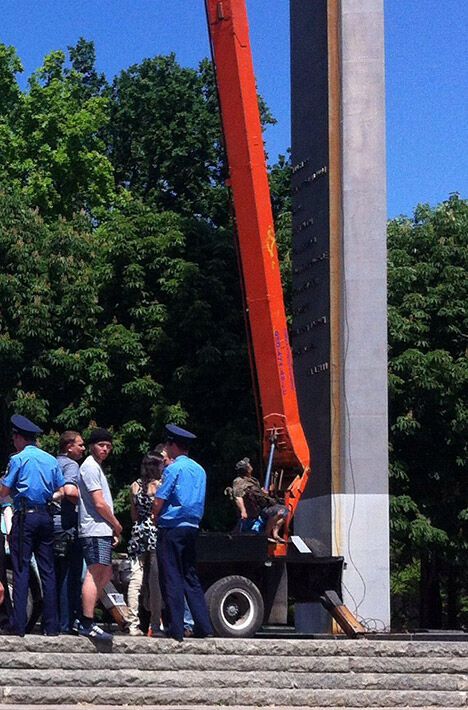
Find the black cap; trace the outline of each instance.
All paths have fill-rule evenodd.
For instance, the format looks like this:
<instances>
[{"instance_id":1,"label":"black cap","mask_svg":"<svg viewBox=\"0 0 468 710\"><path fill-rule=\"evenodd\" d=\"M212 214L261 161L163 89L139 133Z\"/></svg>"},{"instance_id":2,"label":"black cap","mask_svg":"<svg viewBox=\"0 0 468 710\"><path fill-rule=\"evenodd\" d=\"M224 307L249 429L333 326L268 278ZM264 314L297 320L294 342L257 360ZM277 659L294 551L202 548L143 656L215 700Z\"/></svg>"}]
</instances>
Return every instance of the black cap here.
<instances>
[{"instance_id":1,"label":"black cap","mask_svg":"<svg viewBox=\"0 0 468 710\"><path fill-rule=\"evenodd\" d=\"M28 437L34 437L39 434L43 433L43 430L24 416L16 414L11 417L11 422L13 431Z\"/></svg>"},{"instance_id":2,"label":"black cap","mask_svg":"<svg viewBox=\"0 0 468 710\"><path fill-rule=\"evenodd\" d=\"M192 433L176 425L172 424L167 424L165 427L167 433L166 436L166 441L171 442L182 444L187 446L191 444L197 437Z\"/></svg>"},{"instance_id":3,"label":"black cap","mask_svg":"<svg viewBox=\"0 0 468 710\"><path fill-rule=\"evenodd\" d=\"M243 471L247 471L250 465L250 460L248 457L244 457L244 458L237 462L235 466L235 470L240 472Z\"/></svg>"},{"instance_id":4,"label":"black cap","mask_svg":"<svg viewBox=\"0 0 468 710\"><path fill-rule=\"evenodd\" d=\"M113 437L111 433L107 429L103 428L97 428L92 430L88 440L88 444L94 444L100 442L108 442L112 443Z\"/></svg>"}]
</instances>

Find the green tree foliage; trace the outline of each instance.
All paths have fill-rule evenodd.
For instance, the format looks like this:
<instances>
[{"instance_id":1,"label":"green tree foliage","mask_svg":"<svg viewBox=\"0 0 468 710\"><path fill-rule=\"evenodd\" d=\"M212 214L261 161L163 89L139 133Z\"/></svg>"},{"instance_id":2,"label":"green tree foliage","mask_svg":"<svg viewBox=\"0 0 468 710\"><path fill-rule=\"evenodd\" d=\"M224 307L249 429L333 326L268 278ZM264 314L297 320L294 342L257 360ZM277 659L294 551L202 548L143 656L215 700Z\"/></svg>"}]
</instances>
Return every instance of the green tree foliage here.
<instances>
[{"instance_id":1,"label":"green tree foliage","mask_svg":"<svg viewBox=\"0 0 468 710\"><path fill-rule=\"evenodd\" d=\"M194 428L200 436L195 455L209 470L208 526L226 529L234 520L233 509L221 493L232 477L232 464L243 455L256 456L257 435L238 274L212 70L206 61L197 69L182 69L173 56L151 58L122 72L110 85L95 69L94 44L82 39L67 53L53 51L22 92L15 77L23 69L14 49L0 44L0 373L0 456L3 465L10 451L8 419L16 409L45 427L44 446L52 450L59 432L67 428L87 429L95 423L112 428L116 438L111 473L120 508L125 506L127 484L135 477L142 452L159 440L164 422L170 420ZM389 223L389 295L393 586L397 616L403 623L457 624L463 610L462 571L466 563L466 495L463 488L466 457L466 269L468 204L455 196L435 209L418 207L414 219L400 218ZM289 189L291 164L283 156L269 173L287 303L290 286L291 223ZM261 102L264 122L272 120ZM419 588L421 605L414 603Z\"/></svg>"},{"instance_id":2,"label":"green tree foliage","mask_svg":"<svg viewBox=\"0 0 468 710\"><path fill-rule=\"evenodd\" d=\"M23 195L0 195L0 256L4 269L0 279L0 337L2 462L9 454L9 415L17 410L37 421L51 436L45 444L53 447L58 432L68 428L86 429L95 423L112 427L117 439L111 468L116 491L136 475L139 459L148 446L158 442L166 421L188 423L198 431L201 444L197 453L210 470L213 498L219 498L231 474L231 465L245 445L250 453L255 446L255 428L239 295L231 280L224 277L224 263L233 246L205 226L186 224L180 216L167 212L158 214L137 200L114 212L95 229L90 229L88 220L79 216L72 221L46 221L31 211ZM213 507L212 524L221 527L223 521L217 518L218 507Z\"/></svg>"},{"instance_id":3,"label":"green tree foliage","mask_svg":"<svg viewBox=\"0 0 468 710\"><path fill-rule=\"evenodd\" d=\"M107 246L96 231L89 230L86 220L47 222L24 205L24 196L0 196L0 254L4 268L0 281L0 305L1 309L0 352L2 371L3 443L8 441L7 413L17 409L47 427L51 422L56 430L85 427L92 421L107 422L120 432L123 446L132 449L131 443L135 410L151 397L155 407L161 399L161 387L151 380L148 355L144 352L140 334L106 313L103 291L113 275L105 260ZM160 230L167 231L166 218L160 217Z\"/></svg>"},{"instance_id":4,"label":"green tree foliage","mask_svg":"<svg viewBox=\"0 0 468 710\"><path fill-rule=\"evenodd\" d=\"M198 71L181 69L173 56L150 59L120 75L110 88L94 68L94 46L84 40L69 49L69 61L62 52L52 52L30 80L28 92L19 91L14 74L22 68L12 48L0 51L0 88L5 97L0 127L2 174L0 182L0 255L4 269L0 282L0 333L2 464L10 451L8 418L16 409L45 427L44 446L53 447L58 432L71 427L85 430L95 423L113 428L116 446L110 467L116 490L134 479L142 452L160 439L164 422L170 420L193 427L200 436L196 455L210 470L210 495L219 505L209 506L209 525L225 528L232 513L221 492L232 477L232 464L242 455L255 453L257 438L237 266L227 193L223 180L221 141L211 69L204 62Z\"/></svg>"},{"instance_id":5,"label":"green tree foliage","mask_svg":"<svg viewBox=\"0 0 468 710\"><path fill-rule=\"evenodd\" d=\"M113 82L110 135L110 147L117 185L127 188L157 209L166 209L213 218L220 214L227 215L226 196L222 181L223 175L220 124L217 108L211 66L203 61L198 70L181 68L172 54L148 59L121 72Z\"/></svg>"},{"instance_id":6,"label":"green tree foliage","mask_svg":"<svg viewBox=\"0 0 468 710\"><path fill-rule=\"evenodd\" d=\"M392 532L395 572L393 580L401 622L412 616L408 602L414 592L417 574L420 584L420 606L411 610L421 624L439 627L443 623L453 626L459 623L467 558L467 512L466 479L468 410L466 396L468 380L467 345L467 281L468 203L456 195L434 209L422 204L417 209L413 219L401 218L390 221L388 231L389 261L389 299L390 387Z\"/></svg>"},{"instance_id":7,"label":"green tree foliage","mask_svg":"<svg viewBox=\"0 0 468 710\"><path fill-rule=\"evenodd\" d=\"M0 183L5 190L20 189L31 206L38 208L45 218L70 217L80 209L91 215L95 208L110 205L114 188L113 169L101 134L109 119L109 99L99 95L103 80L90 69L94 58L92 45L81 39L76 47L70 49L71 65L67 67L64 51L53 51L45 58L44 63L29 79L29 89L26 93L19 90L15 75L23 69L12 47L0 46L0 89L3 101L0 111L0 157L3 163Z\"/></svg>"}]
</instances>

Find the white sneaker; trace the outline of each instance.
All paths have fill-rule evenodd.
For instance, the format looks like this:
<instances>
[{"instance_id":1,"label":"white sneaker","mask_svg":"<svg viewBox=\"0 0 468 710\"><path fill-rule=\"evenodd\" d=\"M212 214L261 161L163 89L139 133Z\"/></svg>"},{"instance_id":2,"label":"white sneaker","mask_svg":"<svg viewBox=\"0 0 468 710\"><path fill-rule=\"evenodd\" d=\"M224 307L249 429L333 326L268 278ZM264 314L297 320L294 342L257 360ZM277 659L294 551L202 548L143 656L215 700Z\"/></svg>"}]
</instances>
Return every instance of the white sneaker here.
<instances>
[{"instance_id":1,"label":"white sneaker","mask_svg":"<svg viewBox=\"0 0 468 710\"><path fill-rule=\"evenodd\" d=\"M144 636L144 634L142 630L140 628L136 627L130 627L129 630L129 635L132 636L136 637L139 636Z\"/></svg>"}]
</instances>

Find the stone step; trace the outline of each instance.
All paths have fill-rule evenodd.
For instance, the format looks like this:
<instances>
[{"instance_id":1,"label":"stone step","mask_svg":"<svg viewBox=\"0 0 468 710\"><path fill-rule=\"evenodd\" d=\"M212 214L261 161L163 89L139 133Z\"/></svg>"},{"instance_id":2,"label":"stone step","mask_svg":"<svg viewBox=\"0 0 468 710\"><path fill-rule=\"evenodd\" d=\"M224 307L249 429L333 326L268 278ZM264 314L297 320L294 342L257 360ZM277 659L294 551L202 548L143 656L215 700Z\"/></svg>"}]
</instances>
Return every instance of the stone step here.
<instances>
[{"instance_id":1,"label":"stone step","mask_svg":"<svg viewBox=\"0 0 468 710\"><path fill-rule=\"evenodd\" d=\"M48 637L30 635L25 637L3 636L1 640L1 651L19 654L23 652L66 653L152 654L159 655L175 654L260 656L273 657L314 657L329 656L399 658L403 657L422 658L468 658L468 642L435 641L384 641L365 638L354 640L344 639L330 640L226 639L217 638L207 639L186 639L181 643L168 639L133 638L126 636L116 636L111 644L96 643L86 638L70 636Z\"/></svg>"},{"instance_id":2,"label":"stone step","mask_svg":"<svg viewBox=\"0 0 468 710\"><path fill-rule=\"evenodd\" d=\"M16 705L21 704L31 707L42 704L62 705L67 703L72 705L87 704L107 704L138 707L163 705L182 706L202 705L206 707L223 705L227 707L245 704L257 707L271 706L273 702L278 707L290 707L305 706L309 708L378 707L409 707L413 708L428 707L466 707L467 696L465 692L430 691L366 690L302 690L264 689L245 687L241 689L199 688L182 689L178 688L122 688L90 687L86 688L40 687L30 685L21 687L3 686L0 697L0 702Z\"/></svg>"},{"instance_id":3,"label":"stone step","mask_svg":"<svg viewBox=\"0 0 468 710\"><path fill-rule=\"evenodd\" d=\"M43 669L84 670L92 668L96 670L105 670L134 669L159 671L168 669L177 670L203 670L207 668L213 671L220 671L228 669L234 671L259 671L267 669L271 672L282 671L301 673L362 673L450 673L448 674L468 673L468 658L447 656L437 657L426 657L336 656L252 656L228 654L223 655L194 653L174 654L136 653L132 654L120 653L93 653L81 652L77 653L37 652L0 652L0 669Z\"/></svg>"},{"instance_id":4,"label":"stone step","mask_svg":"<svg viewBox=\"0 0 468 710\"><path fill-rule=\"evenodd\" d=\"M85 638L68 636L52 638L31 635L24 638L2 637L0 656L1 677L0 710L8 706L28 708L54 706L94 709L107 704L111 709L126 706L178 710L215 707L232 709L241 707L298 708L440 708L465 707L468 694L468 644L461 641L391 641L369 638L355 640L341 639L225 639L185 640L181 643L165 639L132 638L116 635L112 644L97 643Z\"/></svg>"},{"instance_id":5,"label":"stone step","mask_svg":"<svg viewBox=\"0 0 468 710\"><path fill-rule=\"evenodd\" d=\"M85 704L65 705L60 705L60 710L123 710L121 705L90 705L86 703ZM186 705L144 705L145 710L207 710L207 705ZM222 710L228 708L231 710L257 710L259 706L233 705L229 706L223 705L217 705L215 710ZM29 710L30 705L18 704L6 704L0 703L0 710ZM39 706L41 710L57 710L57 705L42 705ZM418 706L418 710L434 710L434 706ZM385 706L385 710L401 710L401 706ZM295 706L294 710L310 710L310 706ZM347 706L340 706L340 710L356 710L356 707ZM267 710L279 710L281 706L273 705L269 705ZM371 706L360 706L359 710L372 710ZM324 706L314 706L314 710L325 710ZM329 706L326 710L330 710ZM284 710L284 705L281 709Z\"/></svg>"},{"instance_id":6,"label":"stone step","mask_svg":"<svg viewBox=\"0 0 468 710\"><path fill-rule=\"evenodd\" d=\"M91 707L88 703L82 704L72 704L60 705L60 710L122 710L122 705L100 705L93 704ZM207 710L207 704L199 705L176 705L144 705L145 710ZM258 706L234 705L229 706L223 705L217 705L215 710L222 710L228 708L231 710L257 710ZM6 704L0 703L0 710L27 710L32 706L21 704ZM47 705L40 704L40 710L57 710L57 705L45 704ZM284 710L284 706L269 705L267 710ZM418 710L434 710L434 706L418 706ZM310 710L310 706L295 706L293 710ZM385 710L401 710L401 706L385 706ZM340 710L356 710L347 704L346 706L340 706ZM360 710L371 710L371 706L360 706ZM325 710L324 706L314 706L314 710ZM326 710L330 710L328 705Z\"/></svg>"},{"instance_id":7,"label":"stone step","mask_svg":"<svg viewBox=\"0 0 468 710\"><path fill-rule=\"evenodd\" d=\"M27 674L22 670L9 670L4 679L8 688L24 686L66 688L72 689L89 687L109 689L114 688L149 688L155 690L170 688L187 689L250 689L265 688L275 690L299 689L322 690L332 689L408 691L413 690L444 691L468 691L468 681L467 676L451 674L401 674L382 673L378 674L360 673L307 673L256 671L251 672L237 671L214 671L210 670L194 671L182 671L161 670L156 673L152 670L97 670L91 669L83 670L30 669Z\"/></svg>"}]
</instances>

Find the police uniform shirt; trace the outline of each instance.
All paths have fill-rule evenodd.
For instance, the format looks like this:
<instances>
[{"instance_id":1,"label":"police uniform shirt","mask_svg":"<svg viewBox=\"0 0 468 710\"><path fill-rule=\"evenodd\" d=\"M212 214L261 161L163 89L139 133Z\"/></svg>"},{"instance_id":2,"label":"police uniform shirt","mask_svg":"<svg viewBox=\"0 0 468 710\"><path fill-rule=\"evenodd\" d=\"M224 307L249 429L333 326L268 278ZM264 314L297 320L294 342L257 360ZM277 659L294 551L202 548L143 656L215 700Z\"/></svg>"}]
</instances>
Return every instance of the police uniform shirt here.
<instances>
[{"instance_id":1,"label":"police uniform shirt","mask_svg":"<svg viewBox=\"0 0 468 710\"><path fill-rule=\"evenodd\" d=\"M22 499L26 499L26 504L35 505L44 505L51 500L54 492L65 484L65 479L55 458L33 444L29 444L22 451L12 456L9 463L7 471L3 479L3 484L11 489L15 508L19 509Z\"/></svg>"},{"instance_id":2,"label":"police uniform shirt","mask_svg":"<svg viewBox=\"0 0 468 710\"><path fill-rule=\"evenodd\" d=\"M185 455L181 455L164 470L163 482L157 492L155 497L165 501L158 519L158 526L163 527L181 527L185 526L198 527L204 512L206 485L206 474L204 469L192 459Z\"/></svg>"}]
</instances>

